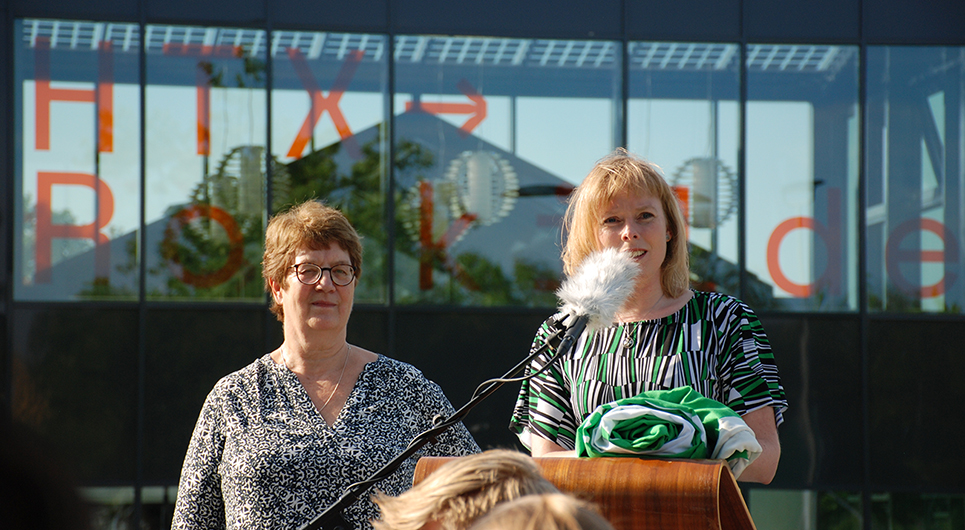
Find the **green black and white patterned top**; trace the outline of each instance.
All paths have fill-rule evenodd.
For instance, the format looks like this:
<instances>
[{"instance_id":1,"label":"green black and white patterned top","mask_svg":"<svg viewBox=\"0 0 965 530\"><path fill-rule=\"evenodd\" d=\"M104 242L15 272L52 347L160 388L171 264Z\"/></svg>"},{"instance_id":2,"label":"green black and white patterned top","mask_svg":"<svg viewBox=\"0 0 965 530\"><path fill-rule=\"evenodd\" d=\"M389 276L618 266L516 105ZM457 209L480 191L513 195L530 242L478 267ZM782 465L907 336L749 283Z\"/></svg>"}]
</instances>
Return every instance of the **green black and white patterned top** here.
<instances>
[{"instance_id":1,"label":"green black and white patterned top","mask_svg":"<svg viewBox=\"0 0 965 530\"><path fill-rule=\"evenodd\" d=\"M759 319L749 307L739 300L722 293L695 292L692 299L676 313L660 319L617 324L594 332L584 331L570 352L541 374L523 383L510 424L524 445L530 449L532 436L544 438L566 449L574 449L576 428L597 406L652 390L666 390L689 385L702 395L727 405L740 416L767 405L774 408L776 424L781 425L787 401L769 343ZM562 327L555 315L544 321L534 340L531 352L540 347ZM527 374L540 370L555 352L561 336L527 368Z\"/></svg>"}]
</instances>

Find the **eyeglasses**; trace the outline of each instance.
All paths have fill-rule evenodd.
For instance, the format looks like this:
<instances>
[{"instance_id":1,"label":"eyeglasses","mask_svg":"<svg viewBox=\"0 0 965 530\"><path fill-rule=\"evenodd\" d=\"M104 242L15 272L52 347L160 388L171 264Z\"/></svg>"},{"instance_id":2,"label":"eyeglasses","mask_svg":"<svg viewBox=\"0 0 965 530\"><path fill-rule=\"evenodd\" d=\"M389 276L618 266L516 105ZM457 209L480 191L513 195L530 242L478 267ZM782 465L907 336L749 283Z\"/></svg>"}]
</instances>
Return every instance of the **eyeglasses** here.
<instances>
[{"instance_id":1,"label":"eyeglasses","mask_svg":"<svg viewBox=\"0 0 965 530\"><path fill-rule=\"evenodd\" d=\"M301 263L289 267L295 269L296 276L299 282L308 285L315 285L320 281L324 271L329 271L331 280L336 286L345 286L351 283L355 278L355 267L348 265L339 265L332 267L321 267L315 264L309 263Z\"/></svg>"}]
</instances>

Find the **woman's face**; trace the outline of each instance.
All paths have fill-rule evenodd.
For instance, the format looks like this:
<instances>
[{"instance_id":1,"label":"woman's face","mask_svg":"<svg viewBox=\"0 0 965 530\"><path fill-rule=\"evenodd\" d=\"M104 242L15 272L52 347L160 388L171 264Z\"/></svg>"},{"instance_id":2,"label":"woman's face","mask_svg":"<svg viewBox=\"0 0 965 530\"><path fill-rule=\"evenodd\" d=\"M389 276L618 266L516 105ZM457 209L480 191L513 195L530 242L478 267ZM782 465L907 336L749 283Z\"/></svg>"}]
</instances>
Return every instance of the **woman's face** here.
<instances>
[{"instance_id":1,"label":"woman's face","mask_svg":"<svg viewBox=\"0 0 965 530\"><path fill-rule=\"evenodd\" d=\"M306 285L299 281L293 268L289 268L286 277L286 287L271 281L273 298L283 307L285 326L293 325L307 329L322 330L345 329L352 310L354 295L357 279L344 286L335 285L332 280L330 271L323 271L320 280L314 285ZM292 265L310 263L326 268L342 265L351 265L349 254L337 244L333 244L322 250L300 250L296 255Z\"/></svg>"},{"instance_id":2,"label":"woman's face","mask_svg":"<svg viewBox=\"0 0 965 530\"><path fill-rule=\"evenodd\" d=\"M667 254L669 231L668 221L659 198L648 195L626 195L617 196L602 212L599 219L598 244L600 249L614 248L630 253L641 269L641 280L660 283L660 271Z\"/></svg>"}]
</instances>

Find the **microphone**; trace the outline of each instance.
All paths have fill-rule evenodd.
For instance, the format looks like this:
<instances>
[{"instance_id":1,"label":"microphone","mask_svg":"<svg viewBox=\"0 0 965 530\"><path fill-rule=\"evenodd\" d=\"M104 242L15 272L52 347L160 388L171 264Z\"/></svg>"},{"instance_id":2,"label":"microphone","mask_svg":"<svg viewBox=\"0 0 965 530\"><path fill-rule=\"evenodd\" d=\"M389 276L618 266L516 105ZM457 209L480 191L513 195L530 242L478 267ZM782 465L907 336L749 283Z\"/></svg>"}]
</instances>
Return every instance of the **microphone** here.
<instances>
[{"instance_id":1,"label":"microphone","mask_svg":"<svg viewBox=\"0 0 965 530\"><path fill-rule=\"evenodd\" d=\"M592 253L583 260L573 275L563 282L556 294L563 303L559 311L566 315L561 322L567 329L550 362L545 365L545 369L573 347L573 345L586 328L593 330L608 326L614 322L616 313L624 304L634 290L636 277L639 272L638 266L628 254L612 248Z\"/></svg>"},{"instance_id":2,"label":"microphone","mask_svg":"<svg viewBox=\"0 0 965 530\"><path fill-rule=\"evenodd\" d=\"M567 315L561 322L569 328L568 334L579 326L574 336L579 336L584 327L594 330L611 325L615 319L616 314L633 292L639 268L628 253L611 248L592 253L583 260L575 273L565 280L556 293L561 302L560 312Z\"/></svg>"}]
</instances>

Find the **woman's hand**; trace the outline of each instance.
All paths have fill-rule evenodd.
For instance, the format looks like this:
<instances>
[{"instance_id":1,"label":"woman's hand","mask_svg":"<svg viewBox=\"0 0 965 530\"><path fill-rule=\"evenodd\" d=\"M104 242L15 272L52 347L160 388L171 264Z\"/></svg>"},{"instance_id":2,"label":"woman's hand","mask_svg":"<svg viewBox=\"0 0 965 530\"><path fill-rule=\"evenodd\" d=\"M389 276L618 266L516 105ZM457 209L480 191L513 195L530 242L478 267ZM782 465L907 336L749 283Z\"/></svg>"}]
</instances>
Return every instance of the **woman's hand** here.
<instances>
[{"instance_id":1,"label":"woman's hand","mask_svg":"<svg viewBox=\"0 0 965 530\"><path fill-rule=\"evenodd\" d=\"M744 482L757 482L765 484L769 484L775 476L780 458L781 449L775 419L774 409L768 405L745 414L742 418L745 422L754 432L762 448L762 452L741 474L738 480Z\"/></svg>"}]
</instances>

